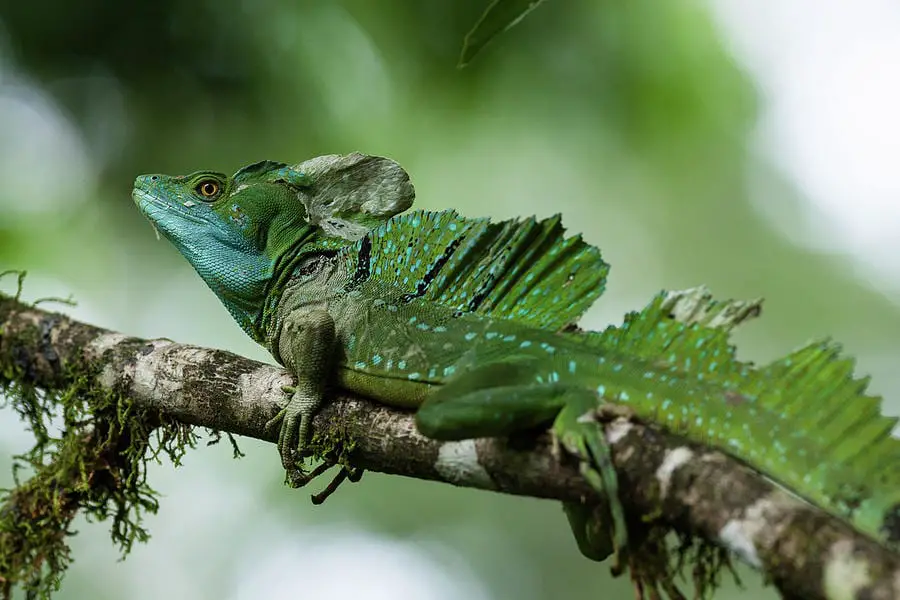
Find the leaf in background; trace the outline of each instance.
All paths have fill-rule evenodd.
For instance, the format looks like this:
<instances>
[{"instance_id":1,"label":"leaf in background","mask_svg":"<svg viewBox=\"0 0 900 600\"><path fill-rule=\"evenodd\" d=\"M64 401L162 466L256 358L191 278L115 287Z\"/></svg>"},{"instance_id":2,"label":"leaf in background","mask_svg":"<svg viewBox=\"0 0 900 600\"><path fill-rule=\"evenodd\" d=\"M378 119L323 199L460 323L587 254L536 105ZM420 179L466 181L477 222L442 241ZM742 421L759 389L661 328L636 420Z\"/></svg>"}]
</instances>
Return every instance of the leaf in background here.
<instances>
[{"instance_id":1,"label":"leaf in background","mask_svg":"<svg viewBox=\"0 0 900 600\"><path fill-rule=\"evenodd\" d=\"M461 54L458 64L458 68L464 67L489 43L498 35L506 31L516 25L529 13L546 0L492 0L480 18L465 37Z\"/></svg>"}]
</instances>

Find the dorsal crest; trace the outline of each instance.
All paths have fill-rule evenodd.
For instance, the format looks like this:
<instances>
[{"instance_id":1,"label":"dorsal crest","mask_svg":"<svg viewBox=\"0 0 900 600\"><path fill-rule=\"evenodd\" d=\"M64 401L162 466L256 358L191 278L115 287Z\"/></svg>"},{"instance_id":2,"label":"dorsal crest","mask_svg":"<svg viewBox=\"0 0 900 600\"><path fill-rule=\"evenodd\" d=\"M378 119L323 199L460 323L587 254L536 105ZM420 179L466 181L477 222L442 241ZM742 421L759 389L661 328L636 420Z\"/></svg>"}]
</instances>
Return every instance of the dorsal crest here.
<instances>
[{"instance_id":1,"label":"dorsal crest","mask_svg":"<svg viewBox=\"0 0 900 600\"><path fill-rule=\"evenodd\" d=\"M416 211L390 219L344 252L355 285L387 286L400 292L399 301L406 303L437 303L459 311L515 320L535 327L560 329L578 320L604 290L608 267L597 248L583 242L580 236L566 237L559 215L539 221L533 218L492 223L487 219L466 219L452 211Z\"/></svg>"}]
</instances>

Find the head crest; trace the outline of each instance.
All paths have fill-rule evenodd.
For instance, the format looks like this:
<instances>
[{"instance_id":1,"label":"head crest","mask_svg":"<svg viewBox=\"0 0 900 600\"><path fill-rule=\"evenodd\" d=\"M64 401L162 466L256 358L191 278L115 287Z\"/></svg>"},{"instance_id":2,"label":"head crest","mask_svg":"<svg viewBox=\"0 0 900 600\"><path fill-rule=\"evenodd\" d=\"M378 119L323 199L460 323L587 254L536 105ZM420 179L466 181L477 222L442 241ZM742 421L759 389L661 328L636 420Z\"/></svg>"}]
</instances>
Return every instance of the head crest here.
<instances>
[{"instance_id":1,"label":"head crest","mask_svg":"<svg viewBox=\"0 0 900 600\"><path fill-rule=\"evenodd\" d=\"M263 160L246 166L238 170L233 177L234 181L238 183L243 182L252 177L258 177L276 169L287 167L285 163L267 160Z\"/></svg>"},{"instance_id":2,"label":"head crest","mask_svg":"<svg viewBox=\"0 0 900 600\"><path fill-rule=\"evenodd\" d=\"M310 224L320 227L325 235L350 240L360 239L369 231L393 216L406 210L412 205L415 195L414 188L405 170L396 162L386 158L353 153L346 155L325 155L291 166L278 163L258 163L244 169L269 170L267 177L284 182L296 188L299 197L306 207Z\"/></svg>"}]
</instances>

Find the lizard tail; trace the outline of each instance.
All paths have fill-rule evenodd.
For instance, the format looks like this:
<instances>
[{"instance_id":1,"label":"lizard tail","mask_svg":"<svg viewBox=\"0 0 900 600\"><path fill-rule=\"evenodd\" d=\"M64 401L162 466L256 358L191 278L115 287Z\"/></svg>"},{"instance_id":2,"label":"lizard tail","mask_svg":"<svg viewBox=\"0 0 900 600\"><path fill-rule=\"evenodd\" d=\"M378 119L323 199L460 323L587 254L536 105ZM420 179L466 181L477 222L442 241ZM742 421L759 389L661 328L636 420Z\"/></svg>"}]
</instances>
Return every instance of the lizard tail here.
<instances>
[{"instance_id":1,"label":"lizard tail","mask_svg":"<svg viewBox=\"0 0 900 600\"><path fill-rule=\"evenodd\" d=\"M656 415L657 423L676 423L675 429L696 441L707 441L756 468L806 500L843 519L862 532L891 548L900 548L900 441L890 435L898 419L882 415L880 398L866 393L868 378L854 378L854 360L841 356L839 344L826 340L811 343L761 368L738 360L728 340L730 327L714 326L718 311L710 310L701 322L685 323L674 320L663 293L642 311L628 314L623 325L597 333L572 334L590 346L643 359L658 372L670 374L698 394L668 408L648 402L637 412ZM719 310L734 303L720 302Z\"/></svg>"}]
</instances>

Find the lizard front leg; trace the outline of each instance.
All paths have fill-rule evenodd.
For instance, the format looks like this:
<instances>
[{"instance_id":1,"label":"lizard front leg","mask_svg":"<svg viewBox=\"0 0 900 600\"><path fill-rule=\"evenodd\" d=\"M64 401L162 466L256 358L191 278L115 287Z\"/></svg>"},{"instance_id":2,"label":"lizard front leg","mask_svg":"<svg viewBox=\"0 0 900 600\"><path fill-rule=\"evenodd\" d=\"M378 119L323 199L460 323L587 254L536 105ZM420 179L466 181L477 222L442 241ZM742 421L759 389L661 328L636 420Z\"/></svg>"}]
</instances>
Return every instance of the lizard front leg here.
<instances>
[{"instance_id":1,"label":"lizard front leg","mask_svg":"<svg viewBox=\"0 0 900 600\"><path fill-rule=\"evenodd\" d=\"M298 466L298 460L302 462L302 457L308 438L311 419L323 402L326 385L332 376L336 337L334 321L328 312L322 309L307 311L295 310L286 317L278 340L278 349L282 362L297 378L296 386L291 389L292 393L287 405L265 426L268 431L280 426L277 444L291 487L300 487L311 479Z\"/></svg>"}]
</instances>

